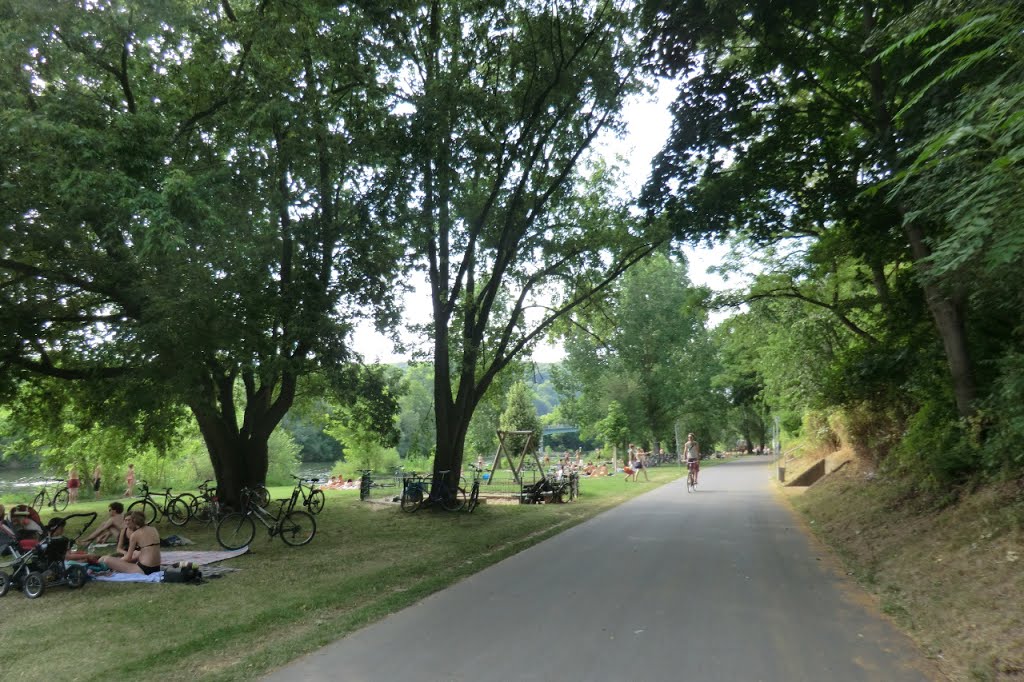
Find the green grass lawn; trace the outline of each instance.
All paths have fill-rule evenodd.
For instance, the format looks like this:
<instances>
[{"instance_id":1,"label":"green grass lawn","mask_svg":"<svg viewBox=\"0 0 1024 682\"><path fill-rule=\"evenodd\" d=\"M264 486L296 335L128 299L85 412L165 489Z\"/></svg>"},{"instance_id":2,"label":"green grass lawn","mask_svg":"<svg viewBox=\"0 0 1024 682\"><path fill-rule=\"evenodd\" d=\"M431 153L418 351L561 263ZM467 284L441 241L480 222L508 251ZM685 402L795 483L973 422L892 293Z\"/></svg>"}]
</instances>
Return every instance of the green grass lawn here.
<instances>
[{"instance_id":1,"label":"green grass lawn","mask_svg":"<svg viewBox=\"0 0 1024 682\"><path fill-rule=\"evenodd\" d=\"M4 680L90 680L94 679L229 680L251 679L413 603L438 590L652 488L678 478L684 470L673 466L650 469L651 482L624 482L622 474L601 480L583 479L579 501L560 505L482 505L472 514L422 510L410 515L391 505L360 503L357 491L327 491L327 505L319 518L317 535L307 547L290 548L277 538L270 540L260 525L250 553L225 564L242 570L201 585L89 583L78 591L56 586L34 601L13 590L0 600L0 644ZM203 530L192 524L180 529L163 522L160 535L182 534L196 542L190 549L218 549L213 529ZM108 500L78 504L64 512L97 511L103 517ZM291 489L270 489L273 497L285 497Z\"/></svg>"}]
</instances>

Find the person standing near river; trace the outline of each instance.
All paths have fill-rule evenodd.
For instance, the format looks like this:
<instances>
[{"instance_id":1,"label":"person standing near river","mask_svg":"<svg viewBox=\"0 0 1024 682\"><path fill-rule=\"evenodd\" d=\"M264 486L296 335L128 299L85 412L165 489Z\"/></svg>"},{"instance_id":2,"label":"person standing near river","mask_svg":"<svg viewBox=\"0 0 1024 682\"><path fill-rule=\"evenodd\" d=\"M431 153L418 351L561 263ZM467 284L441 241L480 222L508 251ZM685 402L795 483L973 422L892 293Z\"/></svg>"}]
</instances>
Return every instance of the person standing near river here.
<instances>
[{"instance_id":1,"label":"person standing near river","mask_svg":"<svg viewBox=\"0 0 1024 682\"><path fill-rule=\"evenodd\" d=\"M126 487L124 495L127 497L134 497L135 474L134 465L130 463L125 477Z\"/></svg>"},{"instance_id":2,"label":"person standing near river","mask_svg":"<svg viewBox=\"0 0 1024 682\"><path fill-rule=\"evenodd\" d=\"M92 482L94 493L94 499L98 499L101 486L102 474L101 464L97 463L92 474Z\"/></svg>"},{"instance_id":3,"label":"person standing near river","mask_svg":"<svg viewBox=\"0 0 1024 682\"><path fill-rule=\"evenodd\" d=\"M71 504L77 503L80 484L81 483L77 467L73 465L69 473L67 484L69 495L69 500Z\"/></svg>"}]
</instances>

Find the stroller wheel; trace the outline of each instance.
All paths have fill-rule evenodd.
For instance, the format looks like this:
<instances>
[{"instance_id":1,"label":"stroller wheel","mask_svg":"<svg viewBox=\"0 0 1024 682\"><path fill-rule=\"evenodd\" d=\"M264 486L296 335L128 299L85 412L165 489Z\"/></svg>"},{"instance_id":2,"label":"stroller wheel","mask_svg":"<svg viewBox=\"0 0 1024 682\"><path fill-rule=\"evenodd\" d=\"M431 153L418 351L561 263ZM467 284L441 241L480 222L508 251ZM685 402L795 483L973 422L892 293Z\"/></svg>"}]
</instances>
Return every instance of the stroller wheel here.
<instances>
[{"instance_id":1,"label":"stroller wheel","mask_svg":"<svg viewBox=\"0 0 1024 682\"><path fill-rule=\"evenodd\" d=\"M65 577L68 587L72 589L76 589L81 587L85 584L87 577L86 571L81 566L75 565L68 569Z\"/></svg>"},{"instance_id":2,"label":"stroller wheel","mask_svg":"<svg viewBox=\"0 0 1024 682\"><path fill-rule=\"evenodd\" d=\"M35 599L43 594L45 587L45 579L42 573L38 571L32 571L24 578L23 585L23 591L26 597L30 599Z\"/></svg>"},{"instance_id":3,"label":"stroller wheel","mask_svg":"<svg viewBox=\"0 0 1024 682\"><path fill-rule=\"evenodd\" d=\"M0 570L0 597L5 596L9 590L11 585L11 577L6 573Z\"/></svg>"}]
</instances>

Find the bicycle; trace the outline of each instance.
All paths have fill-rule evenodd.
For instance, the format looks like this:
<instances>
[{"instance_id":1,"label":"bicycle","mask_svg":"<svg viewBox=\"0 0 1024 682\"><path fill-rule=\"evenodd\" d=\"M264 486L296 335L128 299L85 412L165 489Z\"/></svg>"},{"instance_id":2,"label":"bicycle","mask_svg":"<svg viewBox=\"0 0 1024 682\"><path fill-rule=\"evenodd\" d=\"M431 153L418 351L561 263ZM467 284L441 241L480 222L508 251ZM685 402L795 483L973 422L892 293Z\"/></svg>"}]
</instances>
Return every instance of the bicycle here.
<instances>
[{"instance_id":1,"label":"bicycle","mask_svg":"<svg viewBox=\"0 0 1024 682\"><path fill-rule=\"evenodd\" d=\"M34 499L31 506L39 511L46 506L52 506L55 512L63 511L68 505L70 498L69 491L66 485L57 489L50 498L50 492L47 486L52 482L46 482L42 487ZM59 481L54 481L51 483L62 483Z\"/></svg>"},{"instance_id":2,"label":"bicycle","mask_svg":"<svg viewBox=\"0 0 1024 682\"><path fill-rule=\"evenodd\" d=\"M201 523L207 525L211 522L216 521L222 514L222 509L216 491L216 487L209 485L214 482L208 478L198 486L199 496L191 496L190 508L191 516Z\"/></svg>"},{"instance_id":3,"label":"bicycle","mask_svg":"<svg viewBox=\"0 0 1024 682\"><path fill-rule=\"evenodd\" d=\"M146 480L140 482L142 489L142 499L133 503L127 508L126 513L137 511L143 512L147 525L153 525L158 517L168 519L174 526L184 526L191 516L191 509L189 503L178 496L172 496L170 487L162 493L152 493ZM155 496L164 498L163 504L159 504L154 500Z\"/></svg>"},{"instance_id":4,"label":"bicycle","mask_svg":"<svg viewBox=\"0 0 1024 682\"><path fill-rule=\"evenodd\" d=\"M687 483L687 492L694 492L697 484L697 475L696 473L697 461L688 461L687 464L688 468Z\"/></svg>"},{"instance_id":5,"label":"bicycle","mask_svg":"<svg viewBox=\"0 0 1024 682\"><path fill-rule=\"evenodd\" d=\"M473 472L473 479L470 493L466 505L466 509L467 513L472 513L479 504L480 484L482 477L483 468L473 464L468 465Z\"/></svg>"},{"instance_id":6,"label":"bicycle","mask_svg":"<svg viewBox=\"0 0 1024 682\"><path fill-rule=\"evenodd\" d=\"M439 504L445 511L459 511L466 505L466 494L463 488L450 486L447 482L447 475L451 470L437 472L436 485L431 476L419 476L411 475L404 480L403 491L400 503L401 509L406 512L411 513L424 506Z\"/></svg>"},{"instance_id":7,"label":"bicycle","mask_svg":"<svg viewBox=\"0 0 1024 682\"><path fill-rule=\"evenodd\" d=\"M553 501L560 503L575 501L579 496L579 473L575 470L563 475L562 479L552 484L555 494Z\"/></svg>"},{"instance_id":8,"label":"bicycle","mask_svg":"<svg viewBox=\"0 0 1024 682\"><path fill-rule=\"evenodd\" d=\"M255 537L255 521L259 521L267 530L269 538L279 535L284 543L293 546L302 546L309 543L316 534L316 523L312 514L303 510L294 509L299 496L298 489L293 490L290 498L279 500L280 505L275 515L257 503L258 491L243 488L241 497L244 511L229 513L218 522L216 534L218 542L225 549L236 550L249 545Z\"/></svg>"},{"instance_id":9,"label":"bicycle","mask_svg":"<svg viewBox=\"0 0 1024 682\"><path fill-rule=\"evenodd\" d=\"M394 471L391 483L383 483L378 481L374 481L372 475L373 469L360 469L356 471L361 472L360 487L360 501L367 501L371 496L371 488L387 488L398 487L401 480L403 488L405 476L404 467L399 466L394 468ZM397 497L391 501L397 501Z\"/></svg>"},{"instance_id":10,"label":"bicycle","mask_svg":"<svg viewBox=\"0 0 1024 682\"><path fill-rule=\"evenodd\" d=\"M320 513L323 509L325 504L325 496L322 490L315 486L319 482L319 478L301 478L293 475L292 478L296 480L296 488L299 492L303 504L311 514L316 515ZM308 485L303 486L304 482Z\"/></svg>"}]
</instances>

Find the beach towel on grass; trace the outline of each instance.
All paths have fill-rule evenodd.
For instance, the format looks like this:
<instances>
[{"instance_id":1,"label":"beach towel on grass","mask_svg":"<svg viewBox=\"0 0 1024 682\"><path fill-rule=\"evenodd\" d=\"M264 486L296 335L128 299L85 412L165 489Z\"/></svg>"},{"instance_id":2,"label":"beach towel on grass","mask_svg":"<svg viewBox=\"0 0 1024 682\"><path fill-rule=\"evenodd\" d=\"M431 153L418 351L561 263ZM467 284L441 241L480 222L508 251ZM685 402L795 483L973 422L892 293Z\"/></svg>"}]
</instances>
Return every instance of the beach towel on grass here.
<instances>
[{"instance_id":1,"label":"beach towel on grass","mask_svg":"<svg viewBox=\"0 0 1024 682\"><path fill-rule=\"evenodd\" d=\"M165 551L161 552L161 564L166 566L184 562L189 562L203 566L239 556L244 554L250 549L246 546L237 550L187 550Z\"/></svg>"},{"instance_id":2,"label":"beach towel on grass","mask_svg":"<svg viewBox=\"0 0 1024 682\"><path fill-rule=\"evenodd\" d=\"M163 578L163 571L158 571L148 575L133 573L120 573L114 572L105 574L103 573L94 573L90 572L90 576L94 581L109 582L130 582L153 583L160 583Z\"/></svg>"}]
</instances>

